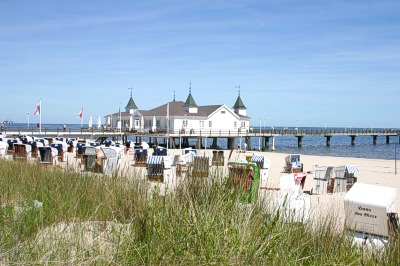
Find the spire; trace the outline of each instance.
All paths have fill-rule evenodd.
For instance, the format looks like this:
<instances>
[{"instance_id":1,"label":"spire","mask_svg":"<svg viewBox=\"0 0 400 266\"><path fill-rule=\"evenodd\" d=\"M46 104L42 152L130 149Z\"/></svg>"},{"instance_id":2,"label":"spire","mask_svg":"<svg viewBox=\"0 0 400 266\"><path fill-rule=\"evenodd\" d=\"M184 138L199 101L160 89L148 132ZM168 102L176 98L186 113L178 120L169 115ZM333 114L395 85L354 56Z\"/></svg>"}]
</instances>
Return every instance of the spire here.
<instances>
[{"instance_id":1,"label":"spire","mask_svg":"<svg viewBox=\"0 0 400 266\"><path fill-rule=\"evenodd\" d=\"M131 87L132 88L128 88L128 90L131 90L130 97L129 101L126 107L125 108L126 111L129 112L129 110L137 110L138 108L135 103L133 99L132 94L133 88Z\"/></svg>"},{"instance_id":2,"label":"spire","mask_svg":"<svg viewBox=\"0 0 400 266\"><path fill-rule=\"evenodd\" d=\"M173 91L174 93L173 98L173 102L177 101L175 99L175 90Z\"/></svg>"},{"instance_id":3,"label":"spire","mask_svg":"<svg viewBox=\"0 0 400 266\"><path fill-rule=\"evenodd\" d=\"M247 109L244 105L242 100L240 96L240 84L239 86L235 86L235 88L238 88L238 97L233 107L235 110L239 110L240 109L245 110Z\"/></svg>"},{"instance_id":4,"label":"spire","mask_svg":"<svg viewBox=\"0 0 400 266\"><path fill-rule=\"evenodd\" d=\"M197 107L197 104L195 102L193 97L191 93L191 84L190 82L189 93L189 94L187 98L185 103L184 103L183 107Z\"/></svg>"}]
</instances>

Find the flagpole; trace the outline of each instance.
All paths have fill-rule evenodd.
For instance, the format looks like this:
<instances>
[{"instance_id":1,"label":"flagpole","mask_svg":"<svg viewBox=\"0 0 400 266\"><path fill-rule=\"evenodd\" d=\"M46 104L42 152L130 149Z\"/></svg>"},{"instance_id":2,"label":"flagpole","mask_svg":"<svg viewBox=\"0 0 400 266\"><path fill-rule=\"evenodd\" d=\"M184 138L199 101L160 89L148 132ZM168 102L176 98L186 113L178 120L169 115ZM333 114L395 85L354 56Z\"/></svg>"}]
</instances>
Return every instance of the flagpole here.
<instances>
[{"instance_id":1,"label":"flagpole","mask_svg":"<svg viewBox=\"0 0 400 266\"><path fill-rule=\"evenodd\" d=\"M169 147L169 101L167 104L167 150Z\"/></svg>"},{"instance_id":2,"label":"flagpole","mask_svg":"<svg viewBox=\"0 0 400 266\"><path fill-rule=\"evenodd\" d=\"M42 109L41 98L39 101L39 108L40 106L39 113L39 134L41 134L42 126L42 118L41 120L42 116Z\"/></svg>"}]
</instances>

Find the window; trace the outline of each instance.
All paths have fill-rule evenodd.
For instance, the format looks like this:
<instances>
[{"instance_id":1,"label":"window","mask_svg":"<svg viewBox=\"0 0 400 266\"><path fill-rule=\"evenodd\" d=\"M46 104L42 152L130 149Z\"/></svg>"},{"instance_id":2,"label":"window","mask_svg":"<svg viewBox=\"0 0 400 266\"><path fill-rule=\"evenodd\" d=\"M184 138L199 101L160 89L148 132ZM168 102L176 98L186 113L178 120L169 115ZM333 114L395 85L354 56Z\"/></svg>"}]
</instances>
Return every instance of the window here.
<instances>
[{"instance_id":1,"label":"window","mask_svg":"<svg viewBox=\"0 0 400 266\"><path fill-rule=\"evenodd\" d=\"M237 128L237 121L234 121L234 128Z\"/></svg>"},{"instance_id":2,"label":"window","mask_svg":"<svg viewBox=\"0 0 400 266\"><path fill-rule=\"evenodd\" d=\"M188 121L187 120L183 120L182 123L182 127L187 127L188 123Z\"/></svg>"},{"instance_id":3,"label":"window","mask_svg":"<svg viewBox=\"0 0 400 266\"><path fill-rule=\"evenodd\" d=\"M156 120L156 126L159 127L160 127L160 120Z\"/></svg>"},{"instance_id":4,"label":"window","mask_svg":"<svg viewBox=\"0 0 400 266\"><path fill-rule=\"evenodd\" d=\"M221 111L221 114L225 114L225 111Z\"/></svg>"},{"instance_id":5,"label":"window","mask_svg":"<svg viewBox=\"0 0 400 266\"><path fill-rule=\"evenodd\" d=\"M139 120L135 120L135 127L139 127Z\"/></svg>"},{"instance_id":6,"label":"window","mask_svg":"<svg viewBox=\"0 0 400 266\"><path fill-rule=\"evenodd\" d=\"M241 127L246 127L246 122L241 122Z\"/></svg>"},{"instance_id":7,"label":"window","mask_svg":"<svg viewBox=\"0 0 400 266\"><path fill-rule=\"evenodd\" d=\"M199 126L200 128L204 128L204 121L199 121Z\"/></svg>"},{"instance_id":8,"label":"window","mask_svg":"<svg viewBox=\"0 0 400 266\"><path fill-rule=\"evenodd\" d=\"M209 128L212 128L212 121L209 121Z\"/></svg>"}]
</instances>

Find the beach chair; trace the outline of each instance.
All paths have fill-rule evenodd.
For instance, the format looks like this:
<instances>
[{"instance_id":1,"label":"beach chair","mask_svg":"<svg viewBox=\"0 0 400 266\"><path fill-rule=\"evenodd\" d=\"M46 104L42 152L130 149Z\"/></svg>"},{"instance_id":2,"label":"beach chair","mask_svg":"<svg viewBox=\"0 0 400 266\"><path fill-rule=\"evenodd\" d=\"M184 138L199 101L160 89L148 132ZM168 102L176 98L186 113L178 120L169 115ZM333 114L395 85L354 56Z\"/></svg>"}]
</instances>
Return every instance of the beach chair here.
<instances>
[{"instance_id":1,"label":"beach chair","mask_svg":"<svg viewBox=\"0 0 400 266\"><path fill-rule=\"evenodd\" d=\"M128 153L130 149L132 144L133 144L131 140L127 140L125 143L125 147L124 152L127 153Z\"/></svg>"},{"instance_id":2,"label":"beach chair","mask_svg":"<svg viewBox=\"0 0 400 266\"><path fill-rule=\"evenodd\" d=\"M18 140L16 139L9 139L7 140L8 146L7 154L9 155L13 155L14 153L14 145L18 143Z\"/></svg>"},{"instance_id":3,"label":"beach chair","mask_svg":"<svg viewBox=\"0 0 400 266\"><path fill-rule=\"evenodd\" d=\"M8 147L8 143L4 141L0 141L0 157L5 157L5 156L7 153Z\"/></svg>"},{"instance_id":4,"label":"beach chair","mask_svg":"<svg viewBox=\"0 0 400 266\"><path fill-rule=\"evenodd\" d=\"M43 143L38 141L30 141L29 143L31 146L31 157L34 158L38 158L38 147L43 147Z\"/></svg>"},{"instance_id":5,"label":"beach chair","mask_svg":"<svg viewBox=\"0 0 400 266\"><path fill-rule=\"evenodd\" d=\"M58 155L58 151L55 149L51 147L46 146L44 147L38 147L39 161L40 164L46 166L52 165L55 163L55 159Z\"/></svg>"},{"instance_id":6,"label":"beach chair","mask_svg":"<svg viewBox=\"0 0 400 266\"><path fill-rule=\"evenodd\" d=\"M45 141L45 145L49 145L50 146L53 142L53 138L44 138Z\"/></svg>"},{"instance_id":7,"label":"beach chair","mask_svg":"<svg viewBox=\"0 0 400 266\"><path fill-rule=\"evenodd\" d=\"M303 165L301 162L301 155L299 154L291 154L285 157L286 164L284 168L284 172L287 173L298 173L303 172Z\"/></svg>"},{"instance_id":8,"label":"beach chair","mask_svg":"<svg viewBox=\"0 0 400 266\"><path fill-rule=\"evenodd\" d=\"M56 143L57 141L60 142L64 142L65 140L65 138L63 137L56 137L55 140Z\"/></svg>"},{"instance_id":9,"label":"beach chair","mask_svg":"<svg viewBox=\"0 0 400 266\"><path fill-rule=\"evenodd\" d=\"M19 138L22 144L27 144L31 141L33 141L33 138L29 136L27 136L23 135L25 136L20 136Z\"/></svg>"},{"instance_id":10,"label":"beach chair","mask_svg":"<svg viewBox=\"0 0 400 266\"><path fill-rule=\"evenodd\" d=\"M180 156L180 160L177 165L177 176L182 177L190 176L193 165L193 160L194 156L197 156L197 150L191 148L187 148L182 150L182 156Z\"/></svg>"},{"instance_id":11,"label":"beach chair","mask_svg":"<svg viewBox=\"0 0 400 266\"><path fill-rule=\"evenodd\" d=\"M334 167L333 173L334 171L334 186L333 191L334 193L341 192L346 192L346 186L347 180L345 176L346 166L341 166L337 167Z\"/></svg>"},{"instance_id":12,"label":"beach chair","mask_svg":"<svg viewBox=\"0 0 400 266\"><path fill-rule=\"evenodd\" d=\"M210 172L210 160L209 156L204 156L196 155L194 156L193 157L193 163L191 171L191 176L194 177L208 177Z\"/></svg>"},{"instance_id":13,"label":"beach chair","mask_svg":"<svg viewBox=\"0 0 400 266\"><path fill-rule=\"evenodd\" d=\"M222 151L213 151L212 162L212 166L224 166L224 161L225 157L224 156L224 152Z\"/></svg>"},{"instance_id":14,"label":"beach chair","mask_svg":"<svg viewBox=\"0 0 400 266\"><path fill-rule=\"evenodd\" d=\"M236 191L241 194L241 200L245 203L253 203L257 200L259 185L259 176L258 167L256 164L252 163L228 162L228 168L229 174L228 185Z\"/></svg>"},{"instance_id":15,"label":"beach chair","mask_svg":"<svg viewBox=\"0 0 400 266\"><path fill-rule=\"evenodd\" d=\"M314 165L313 168L314 180L314 184L312 192L313 194L322 195L327 193L327 188L329 180L326 175L328 167L326 166L322 166Z\"/></svg>"},{"instance_id":16,"label":"beach chair","mask_svg":"<svg viewBox=\"0 0 400 266\"><path fill-rule=\"evenodd\" d=\"M105 147L110 147L113 143L113 141L111 140L105 140L104 143Z\"/></svg>"},{"instance_id":17,"label":"beach chair","mask_svg":"<svg viewBox=\"0 0 400 266\"><path fill-rule=\"evenodd\" d=\"M91 142L90 141L89 146L93 147L97 147L101 145L100 144L99 142Z\"/></svg>"},{"instance_id":18,"label":"beach chair","mask_svg":"<svg viewBox=\"0 0 400 266\"><path fill-rule=\"evenodd\" d=\"M359 172L357 166L353 165L346 165L346 170L345 174L347 183L346 184L346 190L348 191L354 184L357 180L357 178L353 175Z\"/></svg>"},{"instance_id":19,"label":"beach chair","mask_svg":"<svg viewBox=\"0 0 400 266\"><path fill-rule=\"evenodd\" d=\"M76 146L76 158L82 158L83 154L84 154L83 149L85 147L86 147L85 143L82 143L78 142Z\"/></svg>"},{"instance_id":20,"label":"beach chair","mask_svg":"<svg viewBox=\"0 0 400 266\"><path fill-rule=\"evenodd\" d=\"M14 144L14 150L13 159L19 161L26 161L30 159L31 157L31 146L28 144Z\"/></svg>"},{"instance_id":21,"label":"beach chair","mask_svg":"<svg viewBox=\"0 0 400 266\"><path fill-rule=\"evenodd\" d=\"M134 152L135 150L134 154L135 166L142 167L146 167L147 165L148 152L147 149L135 149Z\"/></svg>"},{"instance_id":22,"label":"beach chair","mask_svg":"<svg viewBox=\"0 0 400 266\"><path fill-rule=\"evenodd\" d=\"M95 147L88 146L84 146L82 149L83 153L82 158L84 166L85 171L90 171L95 172L96 170L96 155L97 155Z\"/></svg>"},{"instance_id":23,"label":"beach chair","mask_svg":"<svg viewBox=\"0 0 400 266\"><path fill-rule=\"evenodd\" d=\"M66 142L68 146L67 147L67 152L72 153L73 153L77 143L76 140L72 139L70 139Z\"/></svg>"},{"instance_id":24,"label":"beach chair","mask_svg":"<svg viewBox=\"0 0 400 266\"><path fill-rule=\"evenodd\" d=\"M164 182L164 168L163 166L164 156L149 156L146 161L147 169L147 177L149 181L153 181Z\"/></svg>"},{"instance_id":25,"label":"beach chair","mask_svg":"<svg viewBox=\"0 0 400 266\"><path fill-rule=\"evenodd\" d=\"M166 156L167 154L168 149L160 147L159 147L155 149L153 153L154 156Z\"/></svg>"},{"instance_id":26,"label":"beach chair","mask_svg":"<svg viewBox=\"0 0 400 266\"><path fill-rule=\"evenodd\" d=\"M270 159L262 155L254 154L253 155L250 160L258 166L260 174L260 186L264 188L266 188L269 174L269 170L271 163Z\"/></svg>"},{"instance_id":27,"label":"beach chair","mask_svg":"<svg viewBox=\"0 0 400 266\"><path fill-rule=\"evenodd\" d=\"M49 141L46 139L40 138L42 139L36 139L34 140L43 144L43 146L49 146Z\"/></svg>"},{"instance_id":28,"label":"beach chair","mask_svg":"<svg viewBox=\"0 0 400 266\"><path fill-rule=\"evenodd\" d=\"M57 155L58 157L58 161L62 162L66 161L66 152L67 148L65 143L53 143L52 142L51 147L56 149L58 153Z\"/></svg>"},{"instance_id":29,"label":"beach chair","mask_svg":"<svg viewBox=\"0 0 400 266\"><path fill-rule=\"evenodd\" d=\"M110 147L102 147L101 149L103 152L105 156L103 160L102 161L102 172L107 175L111 175L115 176L117 172L118 156L117 151L114 149Z\"/></svg>"}]
</instances>

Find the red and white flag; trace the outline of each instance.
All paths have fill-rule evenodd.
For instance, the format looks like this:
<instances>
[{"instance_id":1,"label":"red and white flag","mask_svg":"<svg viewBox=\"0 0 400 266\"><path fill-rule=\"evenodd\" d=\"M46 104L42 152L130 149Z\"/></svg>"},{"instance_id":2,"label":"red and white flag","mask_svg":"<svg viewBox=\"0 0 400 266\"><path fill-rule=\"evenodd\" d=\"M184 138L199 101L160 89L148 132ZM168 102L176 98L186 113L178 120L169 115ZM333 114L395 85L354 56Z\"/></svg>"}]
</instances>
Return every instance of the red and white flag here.
<instances>
[{"instance_id":1,"label":"red and white flag","mask_svg":"<svg viewBox=\"0 0 400 266\"><path fill-rule=\"evenodd\" d=\"M83 118L83 107L80 112L78 114L78 118Z\"/></svg>"},{"instance_id":2,"label":"red and white flag","mask_svg":"<svg viewBox=\"0 0 400 266\"><path fill-rule=\"evenodd\" d=\"M34 115L40 114L40 112L41 106L40 101L39 101L34 112Z\"/></svg>"}]
</instances>

